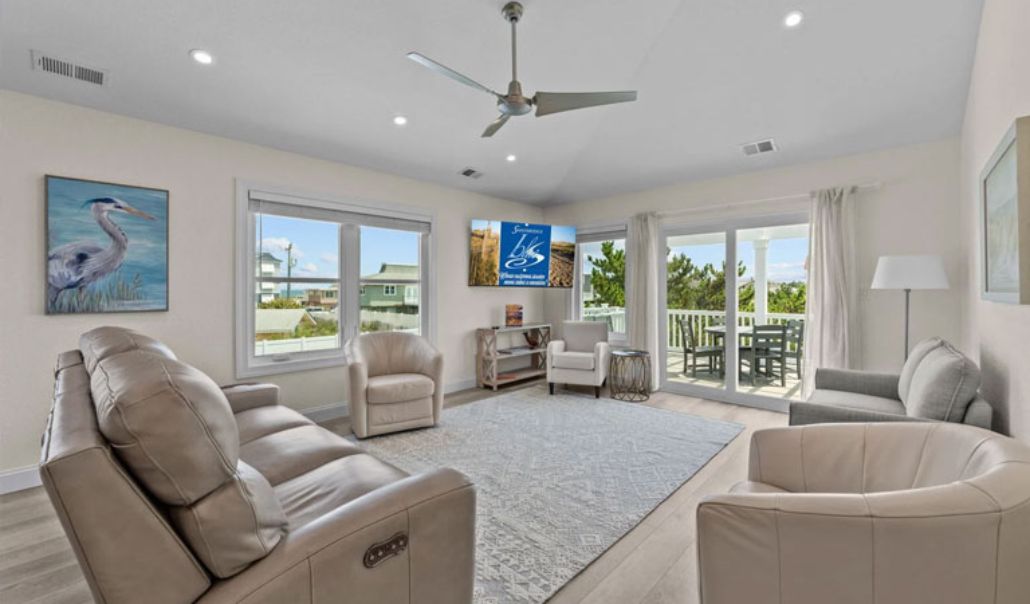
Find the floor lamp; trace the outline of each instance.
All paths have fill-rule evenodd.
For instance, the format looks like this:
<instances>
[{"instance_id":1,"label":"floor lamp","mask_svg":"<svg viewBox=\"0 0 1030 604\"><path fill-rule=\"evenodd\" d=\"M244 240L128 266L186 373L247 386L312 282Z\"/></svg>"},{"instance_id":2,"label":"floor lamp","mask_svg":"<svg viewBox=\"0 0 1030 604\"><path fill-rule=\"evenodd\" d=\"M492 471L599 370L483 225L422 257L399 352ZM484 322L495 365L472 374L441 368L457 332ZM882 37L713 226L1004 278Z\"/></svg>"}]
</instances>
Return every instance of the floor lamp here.
<instances>
[{"instance_id":1,"label":"floor lamp","mask_svg":"<svg viewBox=\"0 0 1030 604\"><path fill-rule=\"evenodd\" d=\"M905 290L905 312L904 357L906 361L909 353L909 319L910 295L912 290L932 290L949 289L949 284L941 257L937 255L901 255L897 256L881 256L878 261L871 288L889 290Z\"/></svg>"}]
</instances>

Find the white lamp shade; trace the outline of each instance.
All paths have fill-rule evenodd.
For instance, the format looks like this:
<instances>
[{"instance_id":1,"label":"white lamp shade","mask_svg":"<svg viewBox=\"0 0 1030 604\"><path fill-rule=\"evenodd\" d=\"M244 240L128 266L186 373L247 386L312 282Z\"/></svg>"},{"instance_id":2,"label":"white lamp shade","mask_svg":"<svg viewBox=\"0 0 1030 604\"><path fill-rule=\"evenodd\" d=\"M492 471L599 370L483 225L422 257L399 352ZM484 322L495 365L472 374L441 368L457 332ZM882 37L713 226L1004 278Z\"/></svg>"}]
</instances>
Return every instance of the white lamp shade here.
<instances>
[{"instance_id":1,"label":"white lamp shade","mask_svg":"<svg viewBox=\"0 0 1030 604\"><path fill-rule=\"evenodd\" d=\"M872 284L872 289L911 290L948 289L949 284L941 257L937 255L900 255L896 256L881 256L878 261Z\"/></svg>"}]
</instances>

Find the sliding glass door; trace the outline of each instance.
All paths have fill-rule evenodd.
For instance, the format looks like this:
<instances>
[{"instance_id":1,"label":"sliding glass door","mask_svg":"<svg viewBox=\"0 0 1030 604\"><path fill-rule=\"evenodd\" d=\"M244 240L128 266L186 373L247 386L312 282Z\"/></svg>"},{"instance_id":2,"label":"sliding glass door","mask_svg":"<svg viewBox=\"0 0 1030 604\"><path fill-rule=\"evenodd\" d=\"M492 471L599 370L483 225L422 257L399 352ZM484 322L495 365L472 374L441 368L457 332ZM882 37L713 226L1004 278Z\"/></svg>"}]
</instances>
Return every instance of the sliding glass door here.
<instances>
[{"instance_id":1,"label":"sliding glass door","mask_svg":"<svg viewBox=\"0 0 1030 604\"><path fill-rule=\"evenodd\" d=\"M671 235L666 238L666 286L665 339L667 351L666 366L668 379L680 383L722 389L726 386L725 356L726 300L725 272L726 260L726 232L712 232L693 234Z\"/></svg>"},{"instance_id":2,"label":"sliding glass door","mask_svg":"<svg viewBox=\"0 0 1030 604\"><path fill-rule=\"evenodd\" d=\"M800 397L803 362L803 345L808 239L807 217L802 213L757 219L741 219L702 226L683 225L667 228L664 234L665 247L663 319L664 338L662 386L667 390L714 399L784 410L789 401Z\"/></svg>"}]
</instances>

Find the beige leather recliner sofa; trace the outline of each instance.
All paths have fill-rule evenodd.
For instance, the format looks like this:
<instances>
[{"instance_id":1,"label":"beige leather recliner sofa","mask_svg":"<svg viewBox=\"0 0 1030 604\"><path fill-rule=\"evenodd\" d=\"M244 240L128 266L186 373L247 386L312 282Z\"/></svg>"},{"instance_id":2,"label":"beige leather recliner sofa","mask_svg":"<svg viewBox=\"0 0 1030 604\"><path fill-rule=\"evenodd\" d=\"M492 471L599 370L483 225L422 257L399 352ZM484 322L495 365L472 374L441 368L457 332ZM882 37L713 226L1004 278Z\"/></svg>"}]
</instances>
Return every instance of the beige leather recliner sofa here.
<instances>
[{"instance_id":1,"label":"beige leather recliner sofa","mask_svg":"<svg viewBox=\"0 0 1030 604\"><path fill-rule=\"evenodd\" d=\"M279 403L277 386L241 385L220 388L206 375L181 361L161 342L125 329L105 327L83 334L79 349L63 353L58 357L54 403L44 435L40 473L96 601L107 603L311 603L316 602L438 604L471 602L474 572L475 490L465 476L447 468L410 477Z\"/></svg>"},{"instance_id":2,"label":"beige leather recliner sofa","mask_svg":"<svg viewBox=\"0 0 1030 604\"><path fill-rule=\"evenodd\" d=\"M702 604L1025 604L1030 601L1030 445L975 427L945 423L859 423L853 424L823 424L756 431L751 442L748 481L738 484L729 494L707 497L697 509L699 578Z\"/></svg>"},{"instance_id":3,"label":"beige leather recliner sofa","mask_svg":"<svg viewBox=\"0 0 1030 604\"><path fill-rule=\"evenodd\" d=\"M424 337L402 332L377 332L358 335L347 342L345 348L349 366L349 403L352 431L360 438L437 425L443 406L443 356Z\"/></svg>"}]
</instances>

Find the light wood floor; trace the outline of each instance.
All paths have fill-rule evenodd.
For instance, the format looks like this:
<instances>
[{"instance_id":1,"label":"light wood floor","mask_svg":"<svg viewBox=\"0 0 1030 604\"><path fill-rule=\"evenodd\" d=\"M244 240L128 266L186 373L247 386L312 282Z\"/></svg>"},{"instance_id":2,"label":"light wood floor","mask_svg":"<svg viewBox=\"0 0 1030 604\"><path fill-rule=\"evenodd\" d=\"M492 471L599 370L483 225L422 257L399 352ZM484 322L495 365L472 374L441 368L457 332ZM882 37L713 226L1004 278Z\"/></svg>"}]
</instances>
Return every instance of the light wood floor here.
<instances>
[{"instance_id":1,"label":"light wood floor","mask_svg":"<svg viewBox=\"0 0 1030 604\"><path fill-rule=\"evenodd\" d=\"M697 603L697 587L694 513L700 499L710 493L723 492L745 476L748 443L753 430L786 424L786 415L666 393L656 393L644 404L743 424L746 428L739 436L631 531L569 583L549 601L554 604L591 603L632 604ZM29 603L67 604L91 602L91 597L69 544L42 487L0 496L0 601L4 604ZM471 390L447 396L447 406L461 405L491 396L491 391ZM348 433L350 428L344 420L324 424L335 432Z\"/></svg>"}]
</instances>

